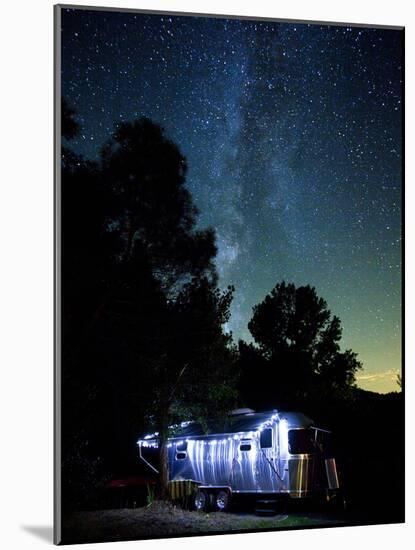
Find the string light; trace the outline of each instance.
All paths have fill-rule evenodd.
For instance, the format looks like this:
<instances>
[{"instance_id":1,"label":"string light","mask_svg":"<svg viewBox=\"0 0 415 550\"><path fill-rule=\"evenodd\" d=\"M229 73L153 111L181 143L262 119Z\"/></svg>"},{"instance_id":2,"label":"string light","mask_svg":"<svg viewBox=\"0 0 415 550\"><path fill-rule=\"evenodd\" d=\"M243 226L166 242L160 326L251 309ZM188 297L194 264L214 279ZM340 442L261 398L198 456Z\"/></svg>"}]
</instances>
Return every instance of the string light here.
<instances>
[{"instance_id":1,"label":"string light","mask_svg":"<svg viewBox=\"0 0 415 550\"><path fill-rule=\"evenodd\" d=\"M255 431L243 432L235 433L232 437L230 436L219 440L215 439L206 441L202 440L196 440L201 442L202 445L208 445L213 446L219 443L224 444L232 440L239 441L242 439L255 438L259 438L261 433L264 429L269 428L278 420L286 436L287 426L286 420L281 419L278 412L274 412L271 417L264 421L257 427ZM153 432L155 433L145 435L143 438L138 440L137 444L145 447L158 448L158 444L157 441L149 442L149 440L156 440L159 434L158 432ZM173 442L177 446L183 445L184 442L188 443L195 440L186 438L185 440L180 440ZM195 421L182 421L179 427L186 428ZM177 429L179 425L176 424L169 427L172 429ZM167 445L168 449L172 447L173 443L169 442Z\"/></svg>"}]
</instances>

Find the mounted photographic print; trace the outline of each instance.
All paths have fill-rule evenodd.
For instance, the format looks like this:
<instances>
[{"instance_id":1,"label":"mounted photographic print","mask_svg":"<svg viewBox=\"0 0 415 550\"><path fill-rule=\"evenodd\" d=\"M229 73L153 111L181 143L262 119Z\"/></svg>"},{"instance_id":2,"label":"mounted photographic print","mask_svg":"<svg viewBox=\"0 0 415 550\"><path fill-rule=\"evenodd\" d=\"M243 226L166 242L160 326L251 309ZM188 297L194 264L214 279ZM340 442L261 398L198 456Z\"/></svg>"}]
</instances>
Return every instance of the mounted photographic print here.
<instances>
[{"instance_id":1,"label":"mounted photographic print","mask_svg":"<svg viewBox=\"0 0 415 550\"><path fill-rule=\"evenodd\" d=\"M403 112L404 28L224 16L201 15L59 5L55 8L56 214L55 533L55 543L65 544L404 522L404 405L402 361Z\"/></svg>"}]
</instances>

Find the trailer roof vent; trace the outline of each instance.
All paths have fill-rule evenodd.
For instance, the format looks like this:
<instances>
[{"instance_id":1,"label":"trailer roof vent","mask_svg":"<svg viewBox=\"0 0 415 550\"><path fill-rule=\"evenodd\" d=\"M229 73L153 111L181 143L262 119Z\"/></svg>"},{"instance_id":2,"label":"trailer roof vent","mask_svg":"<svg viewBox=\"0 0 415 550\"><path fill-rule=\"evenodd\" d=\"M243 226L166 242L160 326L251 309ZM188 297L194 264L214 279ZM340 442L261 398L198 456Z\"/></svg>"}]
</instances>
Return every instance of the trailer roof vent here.
<instances>
[{"instance_id":1,"label":"trailer roof vent","mask_svg":"<svg viewBox=\"0 0 415 550\"><path fill-rule=\"evenodd\" d=\"M255 412L253 409L249 408L241 408L233 410L228 414L231 416L243 415L248 414L254 414Z\"/></svg>"}]
</instances>

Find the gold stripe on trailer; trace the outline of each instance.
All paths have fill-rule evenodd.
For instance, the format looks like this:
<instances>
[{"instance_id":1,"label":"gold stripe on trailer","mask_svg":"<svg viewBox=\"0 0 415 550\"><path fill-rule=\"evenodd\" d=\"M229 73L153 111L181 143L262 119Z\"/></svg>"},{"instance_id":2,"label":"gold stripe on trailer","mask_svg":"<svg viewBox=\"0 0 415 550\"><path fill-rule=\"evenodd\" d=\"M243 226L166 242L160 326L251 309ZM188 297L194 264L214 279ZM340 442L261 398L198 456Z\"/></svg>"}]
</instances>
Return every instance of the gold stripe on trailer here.
<instances>
[{"instance_id":1,"label":"gold stripe on trailer","mask_svg":"<svg viewBox=\"0 0 415 550\"><path fill-rule=\"evenodd\" d=\"M168 488L171 500L176 500L187 497L192 495L196 488L198 487L199 483L191 480L174 480L168 482Z\"/></svg>"}]
</instances>

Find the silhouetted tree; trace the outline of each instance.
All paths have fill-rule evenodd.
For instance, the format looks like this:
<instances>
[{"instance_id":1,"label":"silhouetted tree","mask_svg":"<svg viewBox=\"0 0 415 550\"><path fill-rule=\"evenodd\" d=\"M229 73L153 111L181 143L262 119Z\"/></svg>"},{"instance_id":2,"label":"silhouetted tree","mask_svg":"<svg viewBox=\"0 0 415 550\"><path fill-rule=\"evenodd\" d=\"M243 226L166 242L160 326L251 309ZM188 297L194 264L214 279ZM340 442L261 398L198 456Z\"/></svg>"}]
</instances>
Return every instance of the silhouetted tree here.
<instances>
[{"instance_id":1,"label":"silhouetted tree","mask_svg":"<svg viewBox=\"0 0 415 550\"><path fill-rule=\"evenodd\" d=\"M165 135L162 129L144 117L132 123L121 124L102 151L102 172L106 188L111 189L114 200L108 222L108 231L116 238L118 251L115 260L121 275L120 285L114 285L115 295L123 288L123 301L133 303L136 299L128 289L139 273L146 273L160 292L157 303L146 319L148 326L143 322L133 330L130 357L137 357L135 370L146 390L140 392L141 405L155 417L160 438L161 458L161 490L164 497L167 477L165 446L169 426L180 411L190 414L193 409L184 389L193 379L193 390L200 388L200 403L225 383L227 370L220 374L224 362L218 361L218 349L224 357L231 339L222 335L222 326L229 314L230 290L222 296L216 291L216 272L213 260L216 253L213 230L195 230L198 212L185 185L186 161L177 148ZM142 317L137 311L129 326L134 326ZM206 391L206 379L211 381L211 393ZM215 405L218 411L223 400L217 399Z\"/></svg>"},{"instance_id":2,"label":"silhouetted tree","mask_svg":"<svg viewBox=\"0 0 415 550\"><path fill-rule=\"evenodd\" d=\"M321 397L322 390L326 393L342 391L354 384L356 371L362 367L352 350L340 351L341 325L339 318L331 315L326 302L317 296L315 289L309 286L296 287L284 282L278 284L264 300L253 308L253 315L248 325L256 345L240 343L241 365L245 372L245 380L251 380L251 373L246 369L255 370L265 393L262 397L265 401L276 400L290 406L304 405L304 398ZM267 379L272 384L266 384Z\"/></svg>"},{"instance_id":3,"label":"silhouetted tree","mask_svg":"<svg viewBox=\"0 0 415 550\"><path fill-rule=\"evenodd\" d=\"M89 161L72 151L68 145L61 148L61 300L62 322L61 326L62 430L62 485L64 506L74 506L86 501L102 476L104 470L102 449L96 444L99 438L101 427L97 419L102 410L98 402L102 387L94 373L98 361L92 328L96 322L98 307L108 286L108 278L113 268L111 257L111 235L105 231L108 207L112 199L103 184L98 163ZM79 127L75 120L75 111L63 99L62 106L62 135L69 141L79 133Z\"/></svg>"},{"instance_id":4,"label":"silhouetted tree","mask_svg":"<svg viewBox=\"0 0 415 550\"><path fill-rule=\"evenodd\" d=\"M232 366L231 337L223 333L222 326L228 317L232 290L221 292L216 289L215 253L215 236L212 230L196 230L197 210L185 185L186 163L176 146L167 138L161 128L147 119L119 125L112 138L104 148L101 163L88 162L65 147L62 152L62 343L64 461L74 478L74 491L79 488L85 464L96 465L84 485L105 474L122 468L146 417L150 416L160 432L162 455L170 423L176 418L192 415L202 417L213 403L217 412L229 408L234 397L229 370ZM163 454L161 488L165 492L166 462ZM67 105L62 115L73 119L74 113ZM198 408L191 400L197 395Z\"/></svg>"},{"instance_id":5,"label":"silhouetted tree","mask_svg":"<svg viewBox=\"0 0 415 550\"><path fill-rule=\"evenodd\" d=\"M237 395L236 391L235 352L232 348L232 339L230 334L224 333L223 326L229 319L233 288L222 291L218 290L213 282L205 278L194 278L191 282L186 284L175 299L168 302L165 314L161 319L161 334L154 344L157 351L147 364L146 376L148 381L146 401L150 415L149 422L159 434L160 462L160 481L161 497L165 496L168 476L167 465L167 439L170 434L170 426L185 420L192 419L205 426L214 419L223 419L236 402Z\"/></svg>"},{"instance_id":6,"label":"silhouetted tree","mask_svg":"<svg viewBox=\"0 0 415 550\"><path fill-rule=\"evenodd\" d=\"M185 185L187 166L186 161L174 143L167 138L162 128L144 117L131 123L120 124L111 139L104 148L102 154L103 175L114 196L111 230L119 238L119 260L124 261L134 260L135 253L139 256L140 262L145 261L166 292L176 292L181 284L190 280L191 276L208 276L215 281L216 275L213 260L216 254L215 235L212 229L195 230L198 212Z\"/></svg>"},{"instance_id":7,"label":"silhouetted tree","mask_svg":"<svg viewBox=\"0 0 415 550\"><path fill-rule=\"evenodd\" d=\"M397 374L396 381L397 384L400 389L401 391L402 389L402 376L401 374Z\"/></svg>"}]
</instances>

